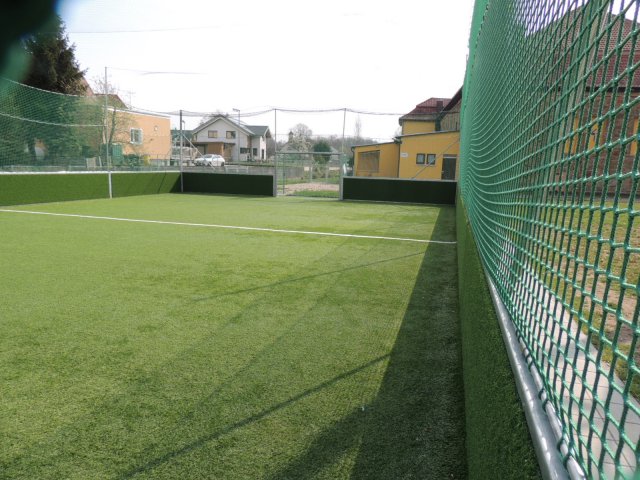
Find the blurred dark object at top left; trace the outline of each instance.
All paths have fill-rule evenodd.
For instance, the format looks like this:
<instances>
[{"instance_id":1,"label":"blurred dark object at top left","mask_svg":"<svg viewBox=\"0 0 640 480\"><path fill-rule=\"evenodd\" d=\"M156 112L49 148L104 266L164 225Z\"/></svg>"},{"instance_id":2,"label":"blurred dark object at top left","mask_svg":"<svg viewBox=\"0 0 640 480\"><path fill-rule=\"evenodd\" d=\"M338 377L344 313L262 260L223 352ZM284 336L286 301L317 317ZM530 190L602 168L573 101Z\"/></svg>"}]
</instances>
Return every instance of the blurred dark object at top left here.
<instances>
[{"instance_id":1,"label":"blurred dark object at top left","mask_svg":"<svg viewBox=\"0 0 640 480\"><path fill-rule=\"evenodd\" d=\"M21 53L20 42L21 38L35 31L46 23L56 11L57 0L21 0L17 2L2 2L0 9L0 76L12 78L17 80L23 75L26 68L26 59Z\"/></svg>"}]
</instances>

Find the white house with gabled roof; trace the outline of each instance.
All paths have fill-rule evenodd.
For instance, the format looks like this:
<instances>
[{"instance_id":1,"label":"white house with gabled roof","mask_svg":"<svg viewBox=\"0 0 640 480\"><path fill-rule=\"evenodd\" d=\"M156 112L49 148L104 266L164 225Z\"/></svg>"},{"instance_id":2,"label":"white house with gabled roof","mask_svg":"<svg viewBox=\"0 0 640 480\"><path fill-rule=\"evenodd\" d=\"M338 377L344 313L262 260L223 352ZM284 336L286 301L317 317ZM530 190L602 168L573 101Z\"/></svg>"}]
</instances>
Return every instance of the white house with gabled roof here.
<instances>
[{"instance_id":1,"label":"white house with gabled roof","mask_svg":"<svg viewBox=\"0 0 640 480\"><path fill-rule=\"evenodd\" d=\"M192 144L203 154L215 154L222 155L228 162L239 161L262 161L266 160L267 139L272 137L268 126L252 126L234 121L230 116L220 114L213 117L192 131Z\"/></svg>"}]
</instances>

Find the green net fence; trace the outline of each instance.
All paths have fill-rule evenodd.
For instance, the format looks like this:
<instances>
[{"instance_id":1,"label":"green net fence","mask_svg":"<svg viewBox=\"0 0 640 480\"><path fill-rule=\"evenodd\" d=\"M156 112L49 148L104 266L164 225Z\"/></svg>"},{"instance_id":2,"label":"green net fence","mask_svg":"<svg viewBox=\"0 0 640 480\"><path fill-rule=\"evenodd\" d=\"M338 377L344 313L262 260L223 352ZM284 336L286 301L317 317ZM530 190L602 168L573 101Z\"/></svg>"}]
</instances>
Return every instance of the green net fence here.
<instances>
[{"instance_id":1,"label":"green net fence","mask_svg":"<svg viewBox=\"0 0 640 480\"><path fill-rule=\"evenodd\" d=\"M530 367L540 381L540 400L552 406L561 427L558 449L565 462L576 460L588 478L635 478L640 452L640 328L638 324L640 307L640 165L638 148L640 103L639 2L596 0L484 0L476 2L463 100L461 194L484 266L511 318Z\"/></svg>"},{"instance_id":2,"label":"green net fence","mask_svg":"<svg viewBox=\"0 0 640 480\"><path fill-rule=\"evenodd\" d=\"M104 105L100 103L99 97L88 97L57 94L29 87L6 79L0 79L0 170L21 171L35 168L48 169L61 169L86 168L88 158L97 159L99 165L100 147L103 142L104 120Z\"/></svg>"},{"instance_id":3,"label":"green net fence","mask_svg":"<svg viewBox=\"0 0 640 480\"><path fill-rule=\"evenodd\" d=\"M89 89L86 95L65 95L34 88L0 77L0 172L98 171L103 170L146 170L178 168L180 157L179 149L173 145L169 116L153 112L129 109L116 95L93 94Z\"/></svg>"}]
</instances>

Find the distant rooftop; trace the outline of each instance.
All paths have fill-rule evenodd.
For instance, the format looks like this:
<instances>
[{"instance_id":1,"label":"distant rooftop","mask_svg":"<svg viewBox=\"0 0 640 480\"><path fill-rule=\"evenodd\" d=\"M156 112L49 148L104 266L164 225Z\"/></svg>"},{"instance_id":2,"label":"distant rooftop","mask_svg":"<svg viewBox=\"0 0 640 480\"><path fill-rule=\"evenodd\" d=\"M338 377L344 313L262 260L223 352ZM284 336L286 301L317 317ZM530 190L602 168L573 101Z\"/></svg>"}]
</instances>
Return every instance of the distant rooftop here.
<instances>
[{"instance_id":1,"label":"distant rooftop","mask_svg":"<svg viewBox=\"0 0 640 480\"><path fill-rule=\"evenodd\" d=\"M448 104L451 99L447 98L432 97L417 105L409 114L410 115L429 114L438 113L443 110L444 106Z\"/></svg>"},{"instance_id":2,"label":"distant rooftop","mask_svg":"<svg viewBox=\"0 0 640 480\"><path fill-rule=\"evenodd\" d=\"M452 98L432 97L419 104L411 111L407 114L400 117L399 122L402 126L402 122L408 120L421 120L426 121L435 120L440 112L448 105Z\"/></svg>"},{"instance_id":3,"label":"distant rooftop","mask_svg":"<svg viewBox=\"0 0 640 480\"><path fill-rule=\"evenodd\" d=\"M256 136L265 136L270 139L270 134L269 127L267 126L260 126L242 125L249 130Z\"/></svg>"}]
</instances>

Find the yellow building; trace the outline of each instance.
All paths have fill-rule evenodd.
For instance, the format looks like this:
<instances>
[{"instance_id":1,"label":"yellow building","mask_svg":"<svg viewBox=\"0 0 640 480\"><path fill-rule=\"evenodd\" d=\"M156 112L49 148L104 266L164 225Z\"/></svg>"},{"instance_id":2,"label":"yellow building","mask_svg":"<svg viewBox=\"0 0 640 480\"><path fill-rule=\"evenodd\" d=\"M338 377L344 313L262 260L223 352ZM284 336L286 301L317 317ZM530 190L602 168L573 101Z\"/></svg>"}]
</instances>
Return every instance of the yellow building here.
<instances>
[{"instance_id":1,"label":"yellow building","mask_svg":"<svg viewBox=\"0 0 640 480\"><path fill-rule=\"evenodd\" d=\"M354 153L354 176L379 177L398 177L399 171L399 162L400 142L392 142L363 145L353 147Z\"/></svg>"},{"instance_id":2,"label":"yellow building","mask_svg":"<svg viewBox=\"0 0 640 480\"><path fill-rule=\"evenodd\" d=\"M170 119L168 115L129 109L117 94L109 94L105 102L109 105L108 112L106 134L108 144L113 146L110 154L114 163L122 162L120 155L137 157L143 164L154 166L169 165L172 148ZM105 97L102 93L95 96Z\"/></svg>"},{"instance_id":3,"label":"yellow building","mask_svg":"<svg viewBox=\"0 0 640 480\"><path fill-rule=\"evenodd\" d=\"M450 132L439 132L405 135L400 136L401 141L398 174L398 178L441 180L455 180L457 177L460 135L458 130Z\"/></svg>"},{"instance_id":4,"label":"yellow building","mask_svg":"<svg viewBox=\"0 0 640 480\"><path fill-rule=\"evenodd\" d=\"M112 137L112 143L121 145L123 155L138 155L147 165L168 164L171 153L171 136L170 117L163 115L130 110L122 110L112 109L109 115L115 115L115 123L111 125L115 130Z\"/></svg>"},{"instance_id":5,"label":"yellow building","mask_svg":"<svg viewBox=\"0 0 640 480\"><path fill-rule=\"evenodd\" d=\"M458 174L460 125L459 118L462 88L451 98L431 98L419 104L410 112L400 118L401 134L391 142L376 144L354 146L354 176L443 180L456 180Z\"/></svg>"}]
</instances>

